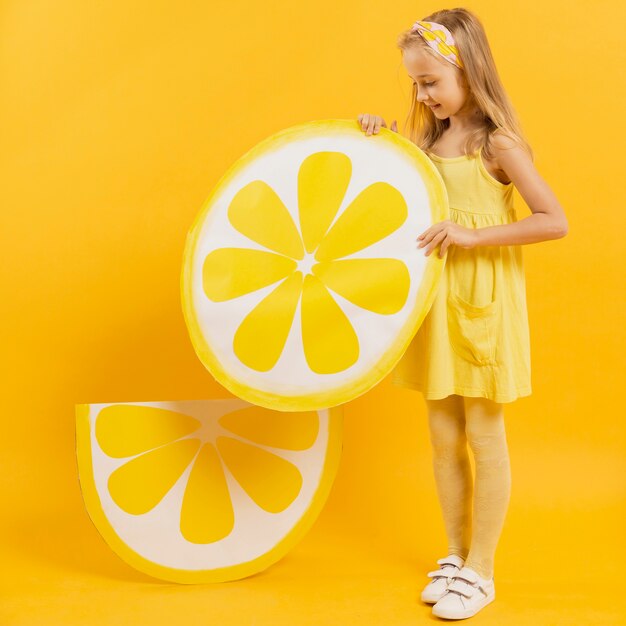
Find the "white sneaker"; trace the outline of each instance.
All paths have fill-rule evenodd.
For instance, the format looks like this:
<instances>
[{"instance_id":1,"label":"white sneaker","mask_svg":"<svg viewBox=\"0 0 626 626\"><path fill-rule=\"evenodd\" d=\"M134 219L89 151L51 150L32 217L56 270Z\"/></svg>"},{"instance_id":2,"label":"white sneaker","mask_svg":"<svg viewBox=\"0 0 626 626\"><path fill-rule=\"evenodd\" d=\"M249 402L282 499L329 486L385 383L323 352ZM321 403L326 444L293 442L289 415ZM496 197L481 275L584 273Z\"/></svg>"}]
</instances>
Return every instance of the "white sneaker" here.
<instances>
[{"instance_id":1,"label":"white sneaker","mask_svg":"<svg viewBox=\"0 0 626 626\"><path fill-rule=\"evenodd\" d=\"M471 617L495 599L495 593L494 578L489 579L481 578L475 570L465 566L453 575L453 580L447 587L445 593L432 609L432 614L443 618L454 619L461 619Z\"/></svg>"},{"instance_id":2,"label":"white sneaker","mask_svg":"<svg viewBox=\"0 0 626 626\"><path fill-rule=\"evenodd\" d=\"M437 570L429 572L427 575L433 579L423 590L421 596L422 601L428 603L435 603L445 594L447 586L452 580L452 576L460 570L464 563L464 559L457 555L452 554L436 561L441 567Z\"/></svg>"}]
</instances>

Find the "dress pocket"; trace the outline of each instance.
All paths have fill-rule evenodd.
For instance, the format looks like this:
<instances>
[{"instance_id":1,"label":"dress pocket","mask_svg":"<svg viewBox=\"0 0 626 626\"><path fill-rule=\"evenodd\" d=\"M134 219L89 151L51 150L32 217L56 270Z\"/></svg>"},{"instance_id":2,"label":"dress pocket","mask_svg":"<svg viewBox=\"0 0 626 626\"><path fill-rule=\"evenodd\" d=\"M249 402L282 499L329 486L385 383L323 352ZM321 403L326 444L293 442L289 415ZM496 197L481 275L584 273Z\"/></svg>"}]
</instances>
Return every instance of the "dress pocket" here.
<instances>
[{"instance_id":1,"label":"dress pocket","mask_svg":"<svg viewBox=\"0 0 626 626\"><path fill-rule=\"evenodd\" d=\"M497 337L500 327L500 300L496 299L485 305L479 306L468 302L453 292L448 292L447 303L448 329L450 341L453 349L458 355L467 361L477 365L491 365L496 364L496 351Z\"/></svg>"}]
</instances>

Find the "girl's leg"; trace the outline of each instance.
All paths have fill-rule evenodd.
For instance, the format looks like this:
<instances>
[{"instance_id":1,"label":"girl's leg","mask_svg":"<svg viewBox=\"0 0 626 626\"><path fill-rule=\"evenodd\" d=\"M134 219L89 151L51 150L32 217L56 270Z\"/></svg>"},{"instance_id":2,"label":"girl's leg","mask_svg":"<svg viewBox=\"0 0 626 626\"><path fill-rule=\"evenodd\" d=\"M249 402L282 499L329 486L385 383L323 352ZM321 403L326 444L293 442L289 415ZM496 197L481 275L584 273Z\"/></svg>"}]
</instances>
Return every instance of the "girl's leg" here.
<instances>
[{"instance_id":1,"label":"girl's leg","mask_svg":"<svg viewBox=\"0 0 626 626\"><path fill-rule=\"evenodd\" d=\"M427 406L430 436L432 446L434 474L438 496L442 510L448 543L448 554L455 554L465 559L469 551L471 533L472 499L472 479L470 461L468 456L463 398L457 395L451 395L441 400L425 400Z\"/></svg>"},{"instance_id":2,"label":"girl's leg","mask_svg":"<svg viewBox=\"0 0 626 626\"><path fill-rule=\"evenodd\" d=\"M475 570L482 577L489 578L493 577L496 547L502 530L509 502L511 489L511 478L510 463L504 421L503 404L484 398L465 397L466 432L469 443L474 455L476 474L474 490L473 529L470 552L464 565Z\"/></svg>"}]
</instances>

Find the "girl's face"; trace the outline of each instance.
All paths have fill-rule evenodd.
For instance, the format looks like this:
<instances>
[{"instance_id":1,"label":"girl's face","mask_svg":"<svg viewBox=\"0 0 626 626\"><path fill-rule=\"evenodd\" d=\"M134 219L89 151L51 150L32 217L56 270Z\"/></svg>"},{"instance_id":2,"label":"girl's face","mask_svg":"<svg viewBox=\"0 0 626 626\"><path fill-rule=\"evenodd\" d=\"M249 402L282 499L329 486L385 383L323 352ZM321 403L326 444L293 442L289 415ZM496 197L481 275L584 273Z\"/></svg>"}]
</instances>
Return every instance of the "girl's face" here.
<instances>
[{"instance_id":1,"label":"girl's face","mask_svg":"<svg viewBox=\"0 0 626 626\"><path fill-rule=\"evenodd\" d=\"M469 103L469 92L462 71L451 63L442 58L440 61L420 48L416 46L404 51L402 60L409 76L417 86L417 100L430 107L434 115L440 119L446 119L464 110Z\"/></svg>"}]
</instances>

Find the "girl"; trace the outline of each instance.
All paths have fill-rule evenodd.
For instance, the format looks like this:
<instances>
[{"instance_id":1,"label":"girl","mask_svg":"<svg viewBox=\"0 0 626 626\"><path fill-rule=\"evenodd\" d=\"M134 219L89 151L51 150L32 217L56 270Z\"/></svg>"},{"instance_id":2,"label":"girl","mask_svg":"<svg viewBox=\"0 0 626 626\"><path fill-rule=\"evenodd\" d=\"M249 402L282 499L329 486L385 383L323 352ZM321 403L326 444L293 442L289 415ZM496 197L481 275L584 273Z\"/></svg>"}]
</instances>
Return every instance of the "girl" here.
<instances>
[{"instance_id":1,"label":"girl","mask_svg":"<svg viewBox=\"0 0 626 626\"><path fill-rule=\"evenodd\" d=\"M559 202L533 165L533 155L500 80L482 24L476 16L462 8L438 11L417 22L398 39L403 65L414 83L409 114L410 138L430 157L442 176L447 189L451 219L434 224L417 237L426 255L436 250L447 259L435 299L418 332L392 374L392 383L422 391L427 407L435 480L448 541L448 555L436 561L441 568L427 573L432 579L422 592L422 600L432 604L435 616L453 619L468 618L495 599L494 558L510 497L510 467L502 404L531 394L529 336L523 263L520 245L560 238L567 234L568 224ZM381 117L362 113L357 119L368 136L387 126ZM533 213L518 222L513 206L514 185ZM476 477L473 485L467 443L474 454ZM397 132L395 119L390 130Z\"/></svg>"}]
</instances>

